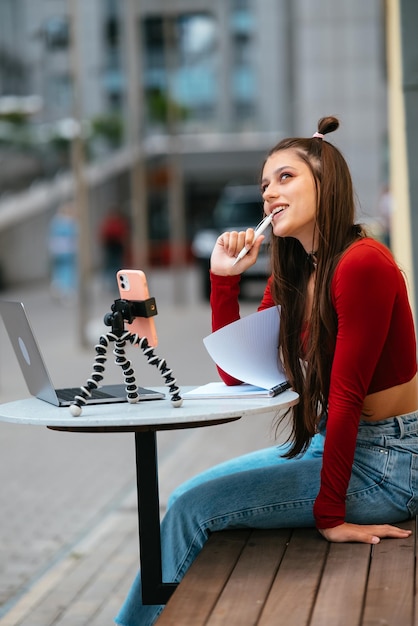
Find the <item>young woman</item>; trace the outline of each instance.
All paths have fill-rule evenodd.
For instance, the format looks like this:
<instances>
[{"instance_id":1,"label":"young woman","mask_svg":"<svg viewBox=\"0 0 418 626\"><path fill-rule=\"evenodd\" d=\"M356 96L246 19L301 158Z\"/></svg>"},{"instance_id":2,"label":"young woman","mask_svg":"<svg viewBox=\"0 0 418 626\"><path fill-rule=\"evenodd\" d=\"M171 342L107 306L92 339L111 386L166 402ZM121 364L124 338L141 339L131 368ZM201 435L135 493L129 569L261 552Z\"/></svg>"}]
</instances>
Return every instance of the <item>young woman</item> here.
<instances>
[{"instance_id":1,"label":"young woman","mask_svg":"<svg viewBox=\"0 0 418 626\"><path fill-rule=\"evenodd\" d=\"M410 533L392 525L418 514L418 399L415 331L404 278L387 248L367 236L361 226L354 224L355 210L351 176L342 154L323 137L339 127L337 118L322 118L313 137L286 139L275 146L264 163L261 186L265 215L273 214L271 254L272 272L259 309L281 305L280 354L288 377L301 400L292 410L293 429L289 444L252 453L216 467L187 482L174 493L162 525L163 570L165 580L180 580L212 531L241 527L268 528L315 526L327 541L377 543L384 537L405 538ZM254 263L264 236L254 241L254 229L243 232L225 233L218 238L211 260L213 330L239 319L239 275ZM142 607L139 575L116 621L123 626L147 626L154 622L162 607ZM232 263L245 245L250 252L237 263ZM226 384L240 383L219 371Z\"/></svg>"}]
</instances>

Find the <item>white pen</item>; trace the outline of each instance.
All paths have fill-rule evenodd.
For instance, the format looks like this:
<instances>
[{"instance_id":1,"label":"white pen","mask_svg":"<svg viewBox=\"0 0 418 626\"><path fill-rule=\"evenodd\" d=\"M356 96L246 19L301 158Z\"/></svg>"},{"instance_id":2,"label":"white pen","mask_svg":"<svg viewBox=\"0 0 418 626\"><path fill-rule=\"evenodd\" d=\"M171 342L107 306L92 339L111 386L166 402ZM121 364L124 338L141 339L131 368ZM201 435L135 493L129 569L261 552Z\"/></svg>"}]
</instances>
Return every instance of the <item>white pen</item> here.
<instances>
[{"instance_id":1,"label":"white pen","mask_svg":"<svg viewBox=\"0 0 418 626\"><path fill-rule=\"evenodd\" d=\"M274 215L282 211L283 209L273 211L270 215L265 217L256 229L254 235L254 241L263 233L266 228L270 225ZM240 252L233 262L232 267L237 263L248 253L251 248L244 247Z\"/></svg>"}]
</instances>

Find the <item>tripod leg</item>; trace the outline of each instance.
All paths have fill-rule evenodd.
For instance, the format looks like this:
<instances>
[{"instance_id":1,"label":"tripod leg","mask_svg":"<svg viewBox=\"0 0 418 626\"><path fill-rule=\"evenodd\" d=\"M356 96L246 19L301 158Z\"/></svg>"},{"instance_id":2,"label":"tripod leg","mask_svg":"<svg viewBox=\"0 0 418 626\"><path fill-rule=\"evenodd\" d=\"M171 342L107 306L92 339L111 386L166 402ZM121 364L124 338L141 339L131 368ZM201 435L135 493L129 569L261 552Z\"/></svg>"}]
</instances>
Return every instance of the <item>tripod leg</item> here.
<instances>
[{"instance_id":1,"label":"tripod leg","mask_svg":"<svg viewBox=\"0 0 418 626\"><path fill-rule=\"evenodd\" d=\"M164 379L166 384L169 388L171 395L171 401L174 407L179 407L183 405L183 400L178 392L180 391L175 378L171 376L172 370L168 368L165 360L155 355L153 347L149 346L148 341L145 337L141 338L136 335L132 335L130 340L133 344L137 343L147 358L149 364L155 365L160 372Z\"/></svg>"},{"instance_id":2,"label":"tripod leg","mask_svg":"<svg viewBox=\"0 0 418 626\"><path fill-rule=\"evenodd\" d=\"M123 371L125 384L127 395L127 399L129 403L137 403L139 400L139 396L137 388L134 370L131 365L131 361L127 359L125 351L126 338L129 338L130 334L129 332L125 334L115 342L115 348L113 352L115 356L115 363L121 367Z\"/></svg>"},{"instance_id":3,"label":"tripod leg","mask_svg":"<svg viewBox=\"0 0 418 626\"><path fill-rule=\"evenodd\" d=\"M118 338L112 333L108 333L99 337L99 344L96 344L95 348L96 352L95 362L93 366L93 372L90 379L87 380L86 386L80 388L80 394L76 395L73 402L70 407L71 414L75 417L81 416L82 407L85 406L87 398L91 397L91 391L98 388L102 379L105 368L105 364L107 359L107 351L110 341L113 341Z\"/></svg>"}]
</instances>

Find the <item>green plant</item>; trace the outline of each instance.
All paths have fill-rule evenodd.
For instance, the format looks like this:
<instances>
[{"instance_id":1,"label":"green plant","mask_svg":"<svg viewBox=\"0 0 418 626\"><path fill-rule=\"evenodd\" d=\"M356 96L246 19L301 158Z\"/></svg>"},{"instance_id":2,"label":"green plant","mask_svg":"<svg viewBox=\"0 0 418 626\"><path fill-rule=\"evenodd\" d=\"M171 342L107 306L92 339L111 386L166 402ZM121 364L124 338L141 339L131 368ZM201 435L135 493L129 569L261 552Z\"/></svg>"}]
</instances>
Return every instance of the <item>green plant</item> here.
<instances>
[{"instance_id":1,"label":"green plant","mask_svg":"<svg viewBox=\"0 0 418 626\"><path fill-rule=\"evenodd\" d=\"M110 114L106 115L101 115L94 117L91 121L91 127L92 137L98 137L102 138L113 147L119 146L122 142L124 129L123 126L123 122L121 116L116 114Z\"/></svg>"}]
</instances>

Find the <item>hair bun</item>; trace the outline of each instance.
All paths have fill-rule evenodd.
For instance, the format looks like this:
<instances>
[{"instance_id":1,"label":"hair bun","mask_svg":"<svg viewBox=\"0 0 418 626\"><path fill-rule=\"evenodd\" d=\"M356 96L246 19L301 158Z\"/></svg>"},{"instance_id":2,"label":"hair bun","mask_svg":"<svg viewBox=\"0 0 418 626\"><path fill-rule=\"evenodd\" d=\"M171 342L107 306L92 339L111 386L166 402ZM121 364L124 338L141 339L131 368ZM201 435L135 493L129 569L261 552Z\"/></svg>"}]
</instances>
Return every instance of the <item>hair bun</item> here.
<instances>
[{"instance_id":1,"label":"hair bun","mask_svg":"<svg viewBox=\"0 0 418 626\"><path fill-rule=\"evenodd\" d=\"M339 121L336 117L332 116L328 116L320 119L318 123L318 132L324 135L333 132L339 128Z\"/></svg>"}]
</instances>

